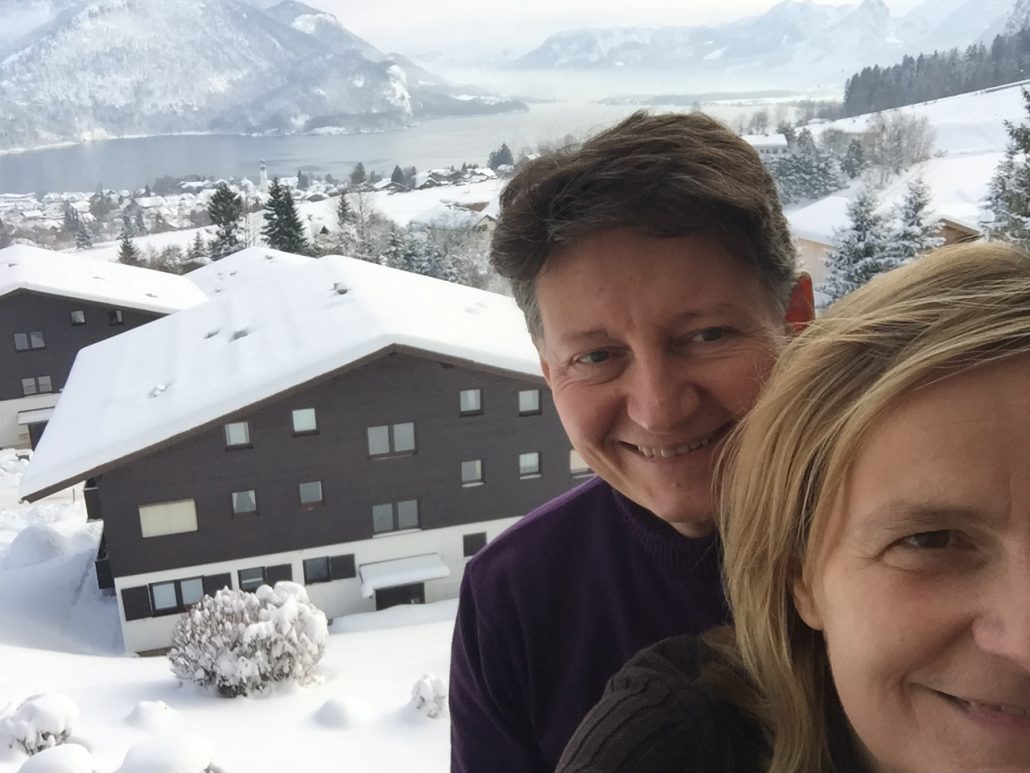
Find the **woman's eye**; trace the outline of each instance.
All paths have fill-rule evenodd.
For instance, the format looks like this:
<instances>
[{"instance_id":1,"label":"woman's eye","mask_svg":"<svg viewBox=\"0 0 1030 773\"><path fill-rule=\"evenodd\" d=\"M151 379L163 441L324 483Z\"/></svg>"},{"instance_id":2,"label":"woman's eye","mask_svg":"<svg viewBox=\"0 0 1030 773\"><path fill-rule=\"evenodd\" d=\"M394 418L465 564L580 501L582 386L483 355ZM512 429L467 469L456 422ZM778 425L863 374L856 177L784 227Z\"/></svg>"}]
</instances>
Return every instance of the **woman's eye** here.
<instances>
[{"instance_id":1,"label":"woman's eye","mask_svg":"<svg viewBox=\"0 0 1030 773\"><path fill-rule=\"evenodd\" d=\"M587 364L599 364L608 360L610 356L610 353L606 351L591 351L576 358L576 363Z\"/></svg>"},{"instance_id":2,"label":"woman's eye","mask_svg":"<svg viewBox=\"0 0 1030 773\"><path fill-rule=\"evenodd\" d=\"M954 541L954 533L950 530L939 530L917 533L904 538L899 542L908 547L923 549L940 549L948 547L952 545Z\"/></svg>"},{"instance_id":3,"label":"woman's eye","mask_svg":"<svg viewBox=\"0 0 1030 773\"><path fill-rule=\"evenodd\" d=\"M727 333L726 328L714 327L702 330L693 336L693 340L701 342L713 342L722 339Z\"/></svg>"}]
</instances>

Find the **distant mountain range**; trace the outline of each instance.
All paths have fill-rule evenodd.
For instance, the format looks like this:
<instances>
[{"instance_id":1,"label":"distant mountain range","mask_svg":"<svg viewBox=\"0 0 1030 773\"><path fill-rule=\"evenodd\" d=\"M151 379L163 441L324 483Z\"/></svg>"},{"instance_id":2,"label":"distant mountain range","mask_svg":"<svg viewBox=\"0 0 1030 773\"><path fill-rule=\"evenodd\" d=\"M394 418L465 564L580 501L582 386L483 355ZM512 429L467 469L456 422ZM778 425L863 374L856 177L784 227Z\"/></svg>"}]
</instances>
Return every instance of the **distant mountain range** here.
<instances>
[{"instance_id":1,"label":"distant mountain range","mask_svg":"<svg viewBox=\"0 0 1030 773\"><path fill-rule=\"evenodd\" d=\"M1003 31L1014 12L1014 0L927 0L904 15L895 18L882 0L864 0L856 5L827 6L804 0L785 0L763 14L716 26L586 29L555 34L538 47L513 62L513 68L535 69L611 71L617 69L678 71L692 75L709 74L750 80L755 86L793 88L838 83L866 65L896 63L903 55L966 46L981 39L987 42Z\"/></svg>"},{"instance_id":2,"label":"distant mountain range","mask_svg":"<svg viewBox=\"0 0 1030 773\"><path fill-rule=\"evenodd\" d=\"M399 56L387 55L346 29L334 16L291 0L264 9L236 0L0 0L0 150L101 137L213 131L233 133L354 132L403 127L420 118L526 109L525 104L479 90L455 86Z\"/></svg>"}]
</instances>

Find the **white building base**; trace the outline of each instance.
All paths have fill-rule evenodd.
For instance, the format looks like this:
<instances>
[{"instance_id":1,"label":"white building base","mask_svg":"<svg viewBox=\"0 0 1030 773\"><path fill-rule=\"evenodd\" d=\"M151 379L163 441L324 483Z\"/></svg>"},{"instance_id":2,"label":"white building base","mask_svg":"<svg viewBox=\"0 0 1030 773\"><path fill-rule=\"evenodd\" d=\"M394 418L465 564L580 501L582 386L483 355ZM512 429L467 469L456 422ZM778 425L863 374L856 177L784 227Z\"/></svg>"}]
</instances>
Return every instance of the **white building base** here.
<instances>
[{"instance_id":1,"label":"white building base","mask_svg":"<svg viewBox=\"0 0 1030 773\"><path fill-rule=\"evenodd\" d=\"M125 647L128 651L137 652L164 648L170 646L173 629L181 614L166 615L130 621L126 620L122 604L121 589L165 581L226 573L230 574L233 589L238 587L238 570L290 563L295 582L303 583L303 561L307 559L353 553L358 576L348 579L317 583L307 586L308 598L331 619L348 614L375 611L375 599L363 596L361 570L362 565L435 554L451 572L448 576L425 580L425 599L427 603L457 597L466 559L463 554L463 535L485 531L489 542L519 518L515 517L431 530L417 530L381 535L369 540L336 544L306 550L260 555L232 561L198 565L165 571L114 578Z\"/></svg>"}]
</instances>

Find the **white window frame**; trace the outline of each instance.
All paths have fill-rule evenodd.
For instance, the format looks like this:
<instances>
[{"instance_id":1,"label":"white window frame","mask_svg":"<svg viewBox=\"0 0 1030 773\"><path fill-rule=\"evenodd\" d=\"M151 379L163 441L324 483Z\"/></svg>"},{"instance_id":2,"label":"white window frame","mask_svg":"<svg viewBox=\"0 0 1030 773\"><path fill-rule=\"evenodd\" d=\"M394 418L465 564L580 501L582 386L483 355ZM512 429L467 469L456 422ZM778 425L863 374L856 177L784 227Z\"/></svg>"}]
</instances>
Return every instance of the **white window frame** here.
<instances>
[{"instance_id":1,"label":"white window frame","mask_svg":"<svg viewBox=\"0 0 1030 773\"><path fill-rule=\"evenodd\" d=\"M194 498L144 504L138 506L140 525L143 539L174 534L194 532L198 530L196 508Z\"/></svg>"},{"instance_id":2,"label":"white window frame","mask_svg":"<svg viewBox=\"0 0 1030 773\"><path fill-rule=\"evenodd\" d=\"M540 477L542 465L541 459L541 455L539 451L532 451L519 454L518 463L519 477L522 479ZM535 457L535 466L531 471L524 467L524 460L527 461L531 457Z\"/></svg>"},{"instance_id":3,"label":"white window frame","mask_svg":"<svg viewBox=\"0 0 1030 773\"><path fill-rule=\"evenodd\" d=\"M318 432L318 428L317 413L314 407L295 409L292 412L292 423L294 435L299 435L314 434ZM302 417L301 423L303 424L305 419L310 415L310 426L304 427L305 426L298 427L298 414Z\"/></svg>"},{"instance_id":4,"label":"white window frame","mask_svg":"<svg viewBox=\"0 0 1030 773\"><path fill-rule=\"evenodd\" d=\"M482 485L485 480L484 467L482 459L473 459L469 460L463 460L460 467L461 483L462 487L470 487ZM474 465L474 467L467 468L467 465ZM468 469L469 476L466 475ZM474 473L475 477L471 477Z\"/></svg>"},{"instance_id":5,"label":"white window frame","mask_svg":"<svg viewBox=\"0 0 1030 773\"><path fill-rule=\"evenodd\" d=\"M539 388L534 389L520 390L518 393L518 414L521 416L537 415L541 413L541 393ZM533 400L529 406L524 405L524 400Z\"/></svg>"},{"instance_id":6,"label":"white window frame","mask_svg":"<svg viewBox=\"0 0 1030 773\"><path fill-rule=\"evenodd\" d=\"M482 388L470 388L460 390L459 395L459 416L469 416L480 415L483 413L482 402Z\"/></svg>"}]
</instances>

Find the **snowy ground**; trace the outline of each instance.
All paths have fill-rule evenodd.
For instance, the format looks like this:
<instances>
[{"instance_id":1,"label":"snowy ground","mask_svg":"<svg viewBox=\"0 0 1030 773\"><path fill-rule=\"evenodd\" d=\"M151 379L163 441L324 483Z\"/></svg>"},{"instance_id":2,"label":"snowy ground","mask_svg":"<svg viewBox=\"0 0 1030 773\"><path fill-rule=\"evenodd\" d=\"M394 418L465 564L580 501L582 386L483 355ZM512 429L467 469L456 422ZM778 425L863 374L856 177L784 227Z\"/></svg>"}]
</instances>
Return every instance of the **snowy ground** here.
<instances>
[{"instance_id":1,"label":"snowy ground","mask_svg":"<svg viewBox=\"0 0 1030 773\"><path fill-rule=\"evenodd\" d=\"M140 658L122 655L115 602L97 591L91 568L99 534L95 526L86 524L81 492L65 492L33 505L18 505L16 491L24 463L10 450L0 450L0 664L0 720L27 698L40 693L69 695L79 710L70 741L86 747L94 773L158 770L123 763L130 748L167 740L169 750L213 755L213 763L223 772L359 770L363 773L448 770L448 719L430 720L409 706L412 685L427 672L446 679L450 638L456 601L395 609L340 619L333 624L319 684L255 698L224 699L175 682L165 658ZM0 773L17 772L27 760L25 753L0 746ZM46 770L63 773L80 770L69 764Z\"/></svg>"}]
</instances>

